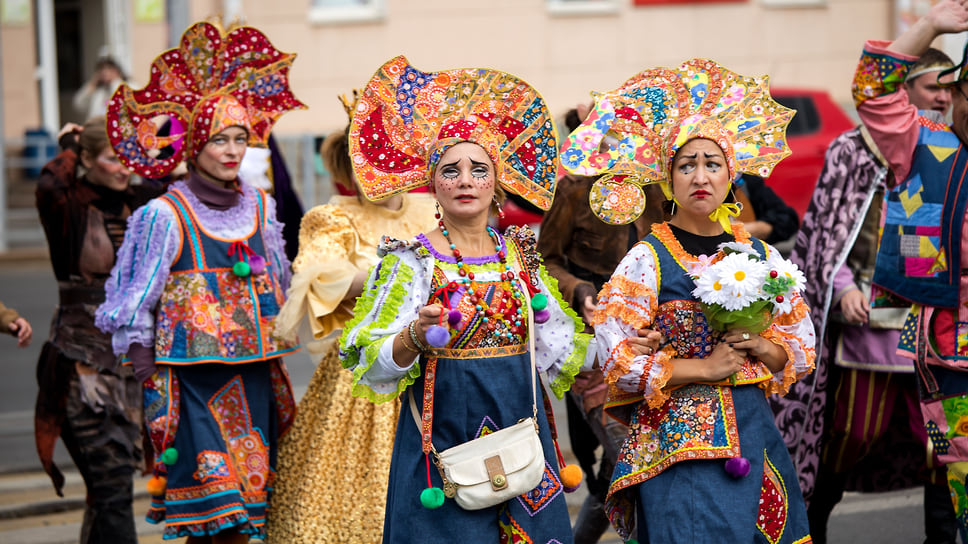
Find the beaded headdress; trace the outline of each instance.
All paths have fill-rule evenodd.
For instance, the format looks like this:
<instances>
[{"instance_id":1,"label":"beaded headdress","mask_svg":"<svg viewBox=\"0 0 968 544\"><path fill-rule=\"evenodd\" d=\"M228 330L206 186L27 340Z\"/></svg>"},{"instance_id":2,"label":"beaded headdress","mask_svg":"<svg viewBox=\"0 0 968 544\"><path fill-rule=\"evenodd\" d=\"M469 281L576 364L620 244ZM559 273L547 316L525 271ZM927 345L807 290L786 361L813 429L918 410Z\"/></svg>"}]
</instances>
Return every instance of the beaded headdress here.
<instances>
[{"instance_id":1,"label":"beaded headdress","mask_svg":"<svg viewBox=\"0 0 968 544\"><path fill-rule=\"evenodd\" d=\"M644 184L660 183L667 198L671 198L670 175L671 161L680 147L694 138L706 138L714 141L724 150L731 181L739 172L767 177L778 162L790 153L786 140L786 127L796 112L775 102L769 94L767 75L759 78L739 75L708 59L692 59L675 68L657 68L644 71L631 78L615 91L594 94L595 106L581 125L568 136L562 145L561 160L564 169L578 175L601 176L593 186L589 199L593 210L608 224L625 224L634 221L645 209ZM728 222L717 209L718 219Z\"/></svg>"},{"instance_id":2,"label":"beaded headdress","mask_svg":"<svg viewBox=\"0 0 968 544\"><path fill-rule=\"evenodd\" d=\"M446 147L468 140L482 146L494 162L498 180L505 189L523 197L542 209L549 209L554 192L557 167L557 135L547 104L535 89L515 76L495 70L471 68L436 72L422 72L411 66L404 56L399 56L385 63L370 80L355 106L349 133L350 154L356 178L367 198L377 200L429 184L433 169Z\"/></svg>"},{"instance_id":3,"label":"beaded headdress","mask_svg":"<svg viewBox=\"0 0 968 544\"><path fill-rule=\"evenodd\" d=\"M265 147L274 122L285 112L306 107L290 92L288 71L296 55L278 51L260 30L250 27L239 27L226 34L215 24L200 21L185 31L178 47L164 52L152 62L149 82L142 90L134 90L126 85L119 86L109 102L106 115L108 137L118 157L127 167L143 176L155 178L166 175L185 159L193 159L212 135L234 125L247 128L250 146Z\"/></svg>"}]
</instances>

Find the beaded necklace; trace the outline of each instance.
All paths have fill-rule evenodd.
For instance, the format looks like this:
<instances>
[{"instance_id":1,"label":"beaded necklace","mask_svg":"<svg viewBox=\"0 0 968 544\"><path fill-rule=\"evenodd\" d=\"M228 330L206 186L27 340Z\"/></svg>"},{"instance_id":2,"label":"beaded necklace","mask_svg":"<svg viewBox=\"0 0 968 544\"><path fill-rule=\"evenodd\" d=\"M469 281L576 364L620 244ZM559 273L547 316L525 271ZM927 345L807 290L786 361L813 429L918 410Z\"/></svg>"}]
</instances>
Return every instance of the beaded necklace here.
<instances>
[{"instance_id":1,"label":"beaded necklace","mask_svg":"<svg viewBox=\"0 0 968 544\"><path fill-rule=\"evenodd\" d=\"M464 285L469 295L468 299L478 314L483 314L482 321L490 332L499 337L503 336L513 340L516 336L523 342L527 328L523 325L525 296L515 281L516 275L508 261L506 253L502 248L497 234L490 226L486 226L486 231L495 244L495 250L503 269L500 276L503 287L501 297L488 303L485 299L485 290L476 283L474 273L464 267L462 255L450 238L449 233L438 213L438 224L441 232L447 241L455 259L459 278L456 283ZM449 297L443 296L442 299L449 308ZM503 322L505 326L499 326Z\"/></svg>"}]
</instances>

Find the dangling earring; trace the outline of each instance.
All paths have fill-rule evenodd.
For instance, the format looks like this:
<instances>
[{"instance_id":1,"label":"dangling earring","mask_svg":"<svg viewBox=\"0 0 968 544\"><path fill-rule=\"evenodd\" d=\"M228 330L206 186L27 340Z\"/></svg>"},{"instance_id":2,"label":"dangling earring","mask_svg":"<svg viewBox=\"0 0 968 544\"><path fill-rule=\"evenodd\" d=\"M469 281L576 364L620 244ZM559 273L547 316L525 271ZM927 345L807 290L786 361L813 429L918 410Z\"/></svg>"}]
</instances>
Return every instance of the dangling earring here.
<instances>
[{"instance_id":1,"label":"dangling earring","mask_svg":"<svg viewBox=\"0 0 968 544\"><path fill-rule=\"evenodd\" d=\"M732 198L732 201L736 206L739 212L742 212L744 205L744 204L737 199L732 186L731 186L729 190L729 193Z\"/></svg>"},{"instance_id":2,"label":"dangling earring","mask_svg":"<svg viewBox=\"0 0 968 544\"><path fill-rule=\"evenodd\" d=\"M672 202L670 210L670 215L675 215L676 211L676 201L674 200L670 201Z\"/></svg>"},{"instance_id":3,"label":"dangling earring","mask_svg":"<svg viewBox=\"0 0 968 544\"><path fill-rule=\"evenodd\" d=\"M434 217L439 220L440 220L442 216L440 208L439 201L435 201L435 207L436 211Z\"/></svg>"},{"instance_id":4,"label":"dangling earring","mask_svg":"<svg viewBox=\"0 0 968 544\"><path fill-rule=\"evenodd\" d=\"M502 220L505 219L505 214L501 205L498 201L496 197L496 195L492 196L493 202L497 209L498 218Z\"/></svg>"}]
</instances>

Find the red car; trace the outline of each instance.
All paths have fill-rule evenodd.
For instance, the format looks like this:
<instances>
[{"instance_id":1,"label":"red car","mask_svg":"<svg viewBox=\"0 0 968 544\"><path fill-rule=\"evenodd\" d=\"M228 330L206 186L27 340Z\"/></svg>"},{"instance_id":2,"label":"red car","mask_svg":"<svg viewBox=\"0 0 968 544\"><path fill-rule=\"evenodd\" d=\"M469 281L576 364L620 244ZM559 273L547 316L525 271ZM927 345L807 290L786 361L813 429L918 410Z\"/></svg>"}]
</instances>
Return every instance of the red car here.
<instances>
[{"instance_id":1,"label":"red car","mask_svg":"<svg viewBox=\"0 0 968 544\"><path fill-rule=\"evenodd\" d=\"M809 204L815 186L824 164L826 149L833 139L856 124L831 98L825 90L777 87L770 89L774 99L783 105L798 111L787 130L788 143L793 153L781 161L766 182L788 205L795 209L801 219ZM535 228L540 224L542 216L536 208L516 204L515 199L509 198L504 207L506 218L499 222L501 228L514 224L518 225L527 224Z\"/></svg>"}]
</instances>

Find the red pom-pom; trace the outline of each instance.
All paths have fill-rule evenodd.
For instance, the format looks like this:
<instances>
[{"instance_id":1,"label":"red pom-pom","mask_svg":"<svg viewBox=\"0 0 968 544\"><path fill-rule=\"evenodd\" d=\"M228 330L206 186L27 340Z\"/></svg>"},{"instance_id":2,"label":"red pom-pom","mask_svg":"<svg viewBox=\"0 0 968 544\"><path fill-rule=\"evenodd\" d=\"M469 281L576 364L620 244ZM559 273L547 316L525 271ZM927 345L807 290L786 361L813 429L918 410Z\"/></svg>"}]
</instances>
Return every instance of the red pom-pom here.
<instances>
[{"instance_id":1,"label":"red pom-pom","mask_svg":"<svg viewBox=\"0 0 968 544\"><path fill-rule=\"evenodd\" d=\"M776 302L778 303L782 303L784 302L784 298L783 295L778 295L776 298Z\"/></svg>"},{"instance_id":2,"label":"red pom-pom","mask_svg":"<svg viewBox=\"0 0 968 544\"><path fill-rule=\"evenodd\" d=\"M580 486L583 476L582 472L579 466L573 464L569 464L560 469L560 477L562 485L567 489L570 488L577 488Z\"/></svg>"},{"instance_id":3,"label":"red pom-pom","mask_svg":"<svg viewBox=\"0 0 968 544\"><path fill-rule=\"evenodd\" d=\"M772 270L770 273L770 277L772 278L776 278L778 277L778 273L776 270Z\"/></svg>"}]
</instances>

